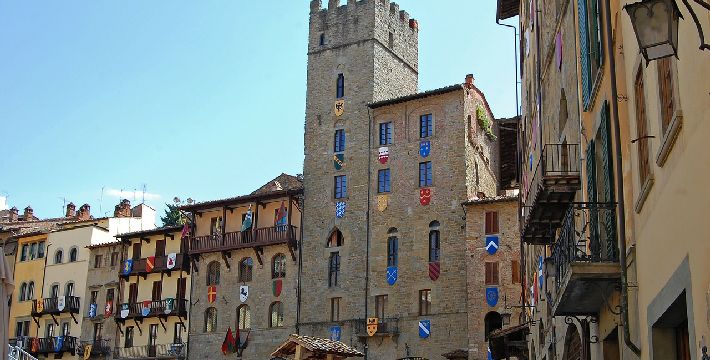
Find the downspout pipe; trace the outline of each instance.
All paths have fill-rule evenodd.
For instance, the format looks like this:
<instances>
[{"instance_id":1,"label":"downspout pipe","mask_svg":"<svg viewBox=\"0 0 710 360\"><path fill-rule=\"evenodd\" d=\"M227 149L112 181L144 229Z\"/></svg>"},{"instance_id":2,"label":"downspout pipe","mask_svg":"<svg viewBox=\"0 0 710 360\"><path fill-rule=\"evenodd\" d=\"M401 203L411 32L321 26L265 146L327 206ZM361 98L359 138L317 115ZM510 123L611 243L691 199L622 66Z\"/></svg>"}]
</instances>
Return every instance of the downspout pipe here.
<instances>
[{"instance_id":1,"label":"downspout pipe","mask_svg":"<svg viewBox=\"0 0 710 360\"><path fill-rule=\"evenodd\" d=\"M370 245L371 241L370 226L370 219L371 183L371 160L372 156L368 156L368 168L367 172L368 176L367 189L367 200L366 223L366 260L365 283L365 301L364 308L366 320L368 316L369 280L370 258ZM372 110L368 105L368 145L367 152L371 152L372 142L372 133L373 119ZM369 346L367 340L364 345L364 359L368 360L368 352Z\"/></svg>"},{"instance_id":2,"label":"downspout pipe","mask_svg":"<svg viewBox=\"0 0 710 360\"><path fill-rule=\"evenodd\" d=\"M603 1L604 7L607 38L607 53L609 54L611 91L612 123L615 140L615 150L616 154L615 169L616 174L615 178L618 208L618 234L619 258L621 270L621 308L622 324L624 332L624 341L626 345L635 355L640 356L641 352L640 348L634 343L630 336L629 319L628 280L626 250L625 208L623 176L622 155L620 131L620 123L618 107L618 97L616 76L615 47L612 34L610 1Z\"/></svg>"}]
</instances>

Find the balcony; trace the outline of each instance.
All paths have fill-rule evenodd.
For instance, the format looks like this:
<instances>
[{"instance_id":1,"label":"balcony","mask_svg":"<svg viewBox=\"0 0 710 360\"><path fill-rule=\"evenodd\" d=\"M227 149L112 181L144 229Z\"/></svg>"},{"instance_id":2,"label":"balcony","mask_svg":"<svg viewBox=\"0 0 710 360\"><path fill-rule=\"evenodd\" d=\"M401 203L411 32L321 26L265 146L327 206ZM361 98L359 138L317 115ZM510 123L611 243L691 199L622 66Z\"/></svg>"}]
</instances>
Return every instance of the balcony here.
<instances>
[{"instance_id":1,"label":"balcony","mask_svg":"<svg viewBox=\"0 0 710 360\"><path fill-rule=\"evenodd\" d=\"M186 344L182 343L176 344L163 344L142 346L126 347L117 347L114 351L114 358L119 359L185 359L187 351Z\"/></svg>"},{"instance_id":2,"label":"balcony","mask_svg":"<svg viewBox=\"0 0 710 360\"><path fill-rule=\"evenodd\" d=\"M555 316L597 314L620 282L619 254L616 231L616 205L612 203L582 203L573 205L566 213L558 239L553 247L554 274L549 274L555 277L555 293L553 309Z\"/></svg>"},{"instance_id":3,"label":"balcony","mask_svg":"<svg viewBox=\"0 0 710 360\"><path fill-rule=\"evenodd\" d=\"M125 261L122 262L122 265L119 271L119 276L123 278L136 275L144 276L144 277L151 273L168 273L172 271L177 271L181 270L185 271L189 271L190 268L187 254L177 253L175 266L171 269L167 267L168 257L166 256L156 256L154 266L151 271L147 271L146 265L147 261L147 258L135 259L134 258L130 274L124 274L123 270L125 267Z\"/></svg>"},{"instance_id":4,"label":"balcony","mask_svg":"<svg viewBox=\"0 0 710 360\"><path fill-rule=\"evenodd\" d=\"M228 251L246 248L257 247L281 244L288 244L294 248L299 237L298 228L292 225L282 225L273 227L254 229L256 230L241 232L242 231L225 233L224 236L220 234L191 237L189 255L222 251Z\"/></svg>"},{"instance_id":5,"label":"balcony","mask_svg":"<svg viewBox=\"0 0 710 360\"><path fill-rule=\"evenodd\" d=\"M111 351L111 346L108 339L98 339L91 341L81 341L80 345L76 351L78 356L82 358L103 357L110 355ZM85 354L85 350L88 345L91 345L90 353L88 357Z\"/></svg>"},{"instance_id":6,"label":"balcony","mask_svg":"<svg viewBox=\"0 0 710 360\"><path fill-rule=\"evenodd\" d=\"M579 144L548 144L541 150L541 157L538 163L526 194L521 221L523 241L530 244L550 244L554 239L555 231L561 224L566 212L580 187L580 169Z\"/></svg>"},{"instance_id":7,"label":"balcony","mask_svg":"<svg viewBox=\"0 0 710 360\"><path fill-rule=\"evenodd\" d=\"M35 338L30 339L30 353L37 355L43 355L56 354L60 355L66 352L70 353L74 356L78 341L76 337L70 336L64 336L62 337L57 337Z\"/></svg>"},{"instance_id":8,"label":"balcony","mask_svg":"<svg viewBox=\"0 0 710 360\"><path fill-rule=\"evenodd\" d=\"M78 314L80 310L80 298L75 296L63 296L65 297L51 298L46 298L33 300L31 314L33 317L37 317L48 314L53 315L57 315L63 313Z\"/></svg>"},{"instance_id":9,"label":"balcony","mask_svg":"<svg viewBox=\"0 0 710 360\"><path fill-rule=\"evenodd\" d=\"M374 337L393 337L399 335L399 330L398 326L399 318L386 318L384 319L379 319L378 326L377 330ZM365 338L370 336L367 332L367 324L366 320L360 320L355 323L355 332L359 338Z\"/></svg>"},{"instance_id":10,"label":"balcony","mask_svg":"<svg viewBox=\"0 0 710 360\"><path fill-rule=\"evenodd\" d=\"M186 299L174 299L172 308L168 309L168 300L149 301L121 304L116 312L115 319L118 321L123 321L127 319L139 319L155 317L160 317L177 316L185 318L187 317L188 304ZM124 316L124 305L128 305L128 313ZM144 313L144 308L148 309ZM149 305L146 307L143 305Z\"/></svg>"}]
</instances>

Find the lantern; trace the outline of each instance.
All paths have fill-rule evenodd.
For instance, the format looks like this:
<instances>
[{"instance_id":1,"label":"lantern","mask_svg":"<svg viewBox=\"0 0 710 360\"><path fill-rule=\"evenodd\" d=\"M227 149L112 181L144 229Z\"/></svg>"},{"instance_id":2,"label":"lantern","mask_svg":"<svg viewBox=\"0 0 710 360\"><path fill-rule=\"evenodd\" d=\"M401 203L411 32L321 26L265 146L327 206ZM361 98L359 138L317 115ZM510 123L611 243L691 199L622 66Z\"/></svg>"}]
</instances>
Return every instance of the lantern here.
<instances>
[{"instance_id":1,"label":"lantern","mask_svg":"<svg viewBox=\"0 0 710 360\"><path fill-rule=\"evenodd\" d=\"M671 56L677 56L678 40L678 28L679 20L682 16L676 4L675 0L642 0L642 1L627 5L624 7L630 17L640 50L647 62L654 60Z\"/></svg>"}]
</instances>

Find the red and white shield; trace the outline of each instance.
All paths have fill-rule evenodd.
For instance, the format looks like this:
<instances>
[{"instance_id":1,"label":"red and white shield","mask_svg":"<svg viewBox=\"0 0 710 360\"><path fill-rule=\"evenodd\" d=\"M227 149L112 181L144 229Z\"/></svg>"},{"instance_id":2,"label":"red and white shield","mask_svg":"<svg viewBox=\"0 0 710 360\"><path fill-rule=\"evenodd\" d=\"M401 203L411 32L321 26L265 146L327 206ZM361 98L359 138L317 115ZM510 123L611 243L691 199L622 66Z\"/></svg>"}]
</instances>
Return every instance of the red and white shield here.
<instances>
[{"instance_id":1,"label":"red and white shield","mask_svg":"<svg viewBox=\"0 0 710 360\"><path fill-rule=\"evenodd\" d=\"M431 196L431 189L427 188L423 188L421 189L420 190L420 204L424 206L426 206L430 204Z\"/></svg>"},{"instance_id":2,"label":"red and white shield","mask_svg":"<svg viewBox=\"0 0 710 360\"><path fill-rule=\"evenodd\" d=\"M389 158L389 151L388 147L380 147L378 150L378 159L381 164L386 164Z\"/></svg>"},{"instance_id":3,"label":"red and white shield","mask_svg":"<svg viewBox=\"0 0 710 360\"><path fill-rule=\"evenodd\" d=\"M431 280L435 281L439 278L440 274L440 264L437 260L436 262L430 262L429 265L429 276Z\"/></svg>"}]
</instances>

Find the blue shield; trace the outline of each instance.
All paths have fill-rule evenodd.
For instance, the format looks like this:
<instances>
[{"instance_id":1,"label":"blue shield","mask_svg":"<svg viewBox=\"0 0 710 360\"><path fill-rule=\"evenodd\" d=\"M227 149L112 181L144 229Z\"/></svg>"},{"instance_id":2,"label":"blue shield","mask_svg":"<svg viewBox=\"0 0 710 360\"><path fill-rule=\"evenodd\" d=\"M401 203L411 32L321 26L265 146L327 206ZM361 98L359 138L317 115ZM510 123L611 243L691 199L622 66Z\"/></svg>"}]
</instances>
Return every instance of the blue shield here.
<instances>
[{"instance_id":1,"label":"blue shield","mask_svg":"<svg viewBox=\"0 0 710 360\"><path fill-rule=\"evenodd\" d=\"M398 275L397 267L395 266L390 266L388 267L387 268L387 281L389 285L393 285L396 283Z\"/></svg>"},{"instance_id":2,"label":"blue shield","mask_svg":"<svg viewBox=\"0 0 710 360\"><path fill-rule=\"evenodd\" d=\"M88 316L91 318L94 318L96 315L97 308L97 304L93 303L90 305Z\"/></svg>"},{"instance_id":3,"label":"blue shield","mask_svg":"<svg viewBox=\"0 0 710 360\"><path fill-rule=\"evenodd\" d=\"M429 156L431 149L431 145L429 140L425 140L420 142L420 148L419 152L421 156L425 158Z\"/></svg>"},{"instance_id":4,"label":"blue shield","mask_svg":"<svg viewBox=\"0 0 710 360\"><path fill-rule=\"evenodd\" d=\"M335 341L340 341L341 337L341 327L339 326L332 326L330 329L330 340Z\"/></svg>"},{"instance_id":5,"label":"blue shield","mask_svg":"<svg viewBox=\"0 0 710 360\"><path fill-rule=\"evenodd\" d=\"M346 203L344 202L337 202L336 205L336 217L339 218L343 218L344 216L346 207Z\"/></svg>"},{"instance_id":6,"label":"blue shield","mask_svg":"<svg viewBox=\"0 0 710 360\"><path fill-rule=\"evenodd\" d=\"M489 346L488 348L487 353L487 360L494 360L492 356L492 354Z\"/></svg>"},{"instance_id":7,"label":"blue shield","mask_svg":"<svg viewBox=\"0 0 710 360\"><path fill-rule=\"evenodd\" d=\"M544 276L543 273L543 257L541 256L539 257L538 268L538 284L540 289L544 288L543 287Z\"/></svg>"},{"instance_id":8,"label":"blue shield","mask_svg":"<svg viewBox=\"0 0 710 360\"><path fill-rule=\"evenodd\" d=\"M430 320L423 320L419 321L419 336L424 339L429 337L431 332L431 327Z\"/></svg>"},{"instance_id":9,"label":"blue shield","mask_svg":"<svg viewBox=\"0 0 710 360\"><path fill-rule=\"evenodd\" d=\"M55 339L55 352L61 352L61 351L63 347L64 340L64 336L57 336Z\"/></svg>"},{"instance_id":10,"label":"blue shield","mask_svg":"<svg viewBox=\"0 0 710 360\"><path fill-rule=\"evenodd\" d=\"M129 275L132 269L133 259L128 259L124 261L123 275Z\"/></svg>"},{"instance_id":11,"label":"blue shield","mask_svg":"<svg viewBox=\"0 0 710 360\"><path fill-rule=\"evenodd\" d=\"M490 287L486 288L486 301L488 305L492 307L496 306L497 303L499 298L498 288L494 287Z\"/></svg>"},{"instance_id":12,"label":"blue shield","mask_svg":"<svg viewBox=\"0 0 710 360\"><path fill-rule=\"evenodd\" d=\"M485 247L488 253L492 255L496 253L498 249L499 245L499 237L494 235L490 236L486 236L486 242Z\"/></svg>"}]
</instances>

